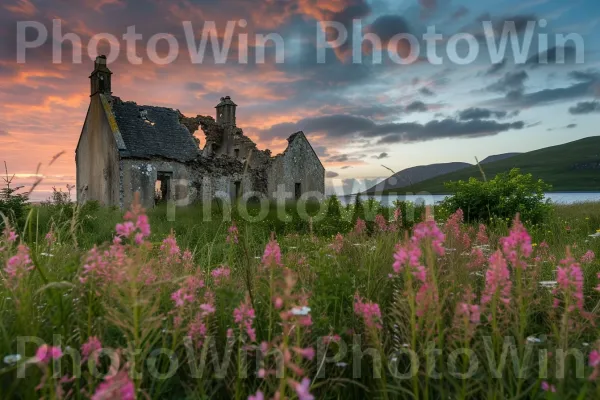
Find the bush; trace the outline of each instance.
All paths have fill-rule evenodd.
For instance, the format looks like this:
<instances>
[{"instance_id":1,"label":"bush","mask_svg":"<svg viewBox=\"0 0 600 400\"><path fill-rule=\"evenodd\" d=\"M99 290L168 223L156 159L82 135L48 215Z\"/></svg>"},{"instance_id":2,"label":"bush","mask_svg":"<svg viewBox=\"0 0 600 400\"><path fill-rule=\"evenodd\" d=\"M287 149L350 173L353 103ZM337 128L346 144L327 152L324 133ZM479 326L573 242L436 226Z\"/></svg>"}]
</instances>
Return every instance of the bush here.
<instances>
[{"instance_id":1,"label":"bush","mask_svg":"<svg viewBox=\"0 0 600 400\"><path fill-rule=\"evenodd\" d=\"M495 217L504 219L508 218L512 219L519 212L522 221L539 222L545 219L551 211L549 200L544 200L544 193L552 187L541 180L535 181L531 174L521 174L519 169L514 168L510 172L497 174L492 180L486 181L470 178L469 181L448 182L444 185L455 194L440 202L439 212L450 214L459 209L463 209L465 220L471 222L488 220Z\"/></svg>"},{"instance_id":2,"label":"bush","mask_svg":"<svg viewBox=\"0 0 600 400\"><path fill-rule=\"evenodd\" d=\"M28 208L28 194L22 194L16 193L23 187L17 187L15 188L11 187L11 183L14 176L9 176L7 167L5 162L5 168L6 174L3 178L5 187L0 189L0 213L11 220L13 225L21 226L25 219ZM0 217L0 228L3 228L4 220Z\"/></svg>"}]
</instances>

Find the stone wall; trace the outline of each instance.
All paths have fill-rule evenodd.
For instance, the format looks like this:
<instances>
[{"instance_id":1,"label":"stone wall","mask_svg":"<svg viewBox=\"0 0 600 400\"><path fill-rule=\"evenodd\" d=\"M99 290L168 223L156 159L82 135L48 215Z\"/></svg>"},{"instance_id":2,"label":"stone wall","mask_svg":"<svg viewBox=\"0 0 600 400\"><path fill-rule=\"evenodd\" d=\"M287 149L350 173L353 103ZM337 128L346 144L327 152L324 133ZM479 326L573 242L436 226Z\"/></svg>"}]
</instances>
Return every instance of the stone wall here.
<instances>
[{"instance_id":1,"label":"stone wall","mask_svg":"<svg viewBox=\"0 0 600 400\"><path fill-rule=\"evenodd\" d=\"M268 171L268 189L269 197L281 201L285 199L283 191L288 192L287 199L289 200L295 198L296 184L300 185L301 194L310 193L324 195L324 190L325 170L319 159L313 150L303 133L299 133L291 136L288 140L289 142L288 148L281 154L273 158L271 165Z\"/></svg>"},{"instance_id":2,"label":"stone wall","mask_svg":"<svg viewBox=\"0 0 600 400\"><path fill-rule=\"evenodd\" d=\"M185 164L173 161L155 160L124 159L120 161L122 174L122 185L121 190L123 198L123 207L127 209L132 204L134 193L138 192L140 195L140 202L144 208L152 208L155 204L155 190L159 172L171 175L170 200L175 200L183 204L189 204L193 199L193 189L189 167Z\"/></svg>"},{"instance_id":3,"label":"stone wall","mask_svg":"<svg viewBox=\"0 0 600 400\"><path fill-rule=\"evenodd\" d=\"M77 199L80 203L91 200L107 206L120 206L119 189L120 184L119 169L119 153L111 127L106 117L106 111L103 106L100 95L93 95L76 151L76 177Z\"/></svg>"}]
</instances>

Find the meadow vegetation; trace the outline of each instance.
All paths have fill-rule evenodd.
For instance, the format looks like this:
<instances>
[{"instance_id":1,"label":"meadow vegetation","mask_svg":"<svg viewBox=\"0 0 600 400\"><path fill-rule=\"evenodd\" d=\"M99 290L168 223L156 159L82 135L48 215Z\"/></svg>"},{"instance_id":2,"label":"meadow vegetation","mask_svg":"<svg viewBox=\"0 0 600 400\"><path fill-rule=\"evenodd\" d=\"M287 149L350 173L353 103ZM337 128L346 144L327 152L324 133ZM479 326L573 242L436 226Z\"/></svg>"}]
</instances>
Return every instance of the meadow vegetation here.
<instances>
[{"instance_id":1,"label":"meadow vegetation","mask_svg":"<svg viewBox=\"0 0 600 400\"><path fill-rule=\"evenodd\" d=\"M65 199L29 208L25 219L4 219L0 241L0 398L95 399L272 399L423 398L434 399L530 398L535 399L600 398L597 377L600 372L598 265L595 255L600 249L600 202L564 206L544 204L544 218L523 218L513 215L489 213L465 221L466 210L449 208L453 203L431 208L402 202L385 207L367 198L344 207L334 196L324 203L308 205L304 214L295 203L285 209L251 207L195 206L177 210L172 219L164 206L145 211L136 205L126 213L90 202L80 207Z\"/></svg>"}]
</instances>

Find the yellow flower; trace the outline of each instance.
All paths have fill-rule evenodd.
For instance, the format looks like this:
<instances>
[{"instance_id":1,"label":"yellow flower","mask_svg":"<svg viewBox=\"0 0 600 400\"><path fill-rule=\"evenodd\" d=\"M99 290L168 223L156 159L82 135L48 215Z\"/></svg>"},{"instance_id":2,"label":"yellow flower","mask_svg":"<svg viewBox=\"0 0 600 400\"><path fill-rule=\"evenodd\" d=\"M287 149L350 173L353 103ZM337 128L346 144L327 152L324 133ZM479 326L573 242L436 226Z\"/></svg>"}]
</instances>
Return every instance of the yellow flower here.
<instances>
[{"instance_id":1,"label":"yellow flower","mask_svg":"<svg viewBox=\"0 0 600 400\"><path fill-rule=\"evenodd\" d=\"M537 243L532 243L532 247L536 247L537 245Z\"/></svg>"}]
</instances>

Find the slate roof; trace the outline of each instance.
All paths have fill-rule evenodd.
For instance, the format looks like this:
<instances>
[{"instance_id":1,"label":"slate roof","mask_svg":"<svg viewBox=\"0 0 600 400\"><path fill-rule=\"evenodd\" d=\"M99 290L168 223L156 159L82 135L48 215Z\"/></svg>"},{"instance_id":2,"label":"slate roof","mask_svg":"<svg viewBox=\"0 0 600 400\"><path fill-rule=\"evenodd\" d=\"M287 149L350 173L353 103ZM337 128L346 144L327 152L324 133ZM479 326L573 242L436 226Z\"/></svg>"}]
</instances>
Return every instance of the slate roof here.
<instances>
[{"instance_id":1,"label":"slate roof","mask_svg":"<svg viewBox=\"0 0 600 400\"><path fill-rule=\"evenodd\" d=\"M134 102L124 102L116 98L112 105L114 116L126 147L122 157L143 158L161 157L182 162L190 161L198 156L199 148L187 128L180 123L178 111L168 108L138 105Z\"/></svg>"}]
</instances>

